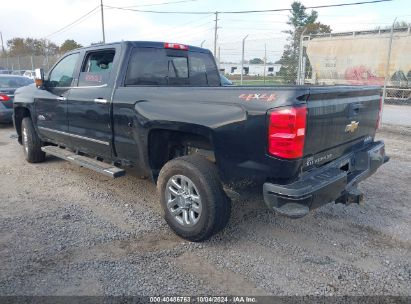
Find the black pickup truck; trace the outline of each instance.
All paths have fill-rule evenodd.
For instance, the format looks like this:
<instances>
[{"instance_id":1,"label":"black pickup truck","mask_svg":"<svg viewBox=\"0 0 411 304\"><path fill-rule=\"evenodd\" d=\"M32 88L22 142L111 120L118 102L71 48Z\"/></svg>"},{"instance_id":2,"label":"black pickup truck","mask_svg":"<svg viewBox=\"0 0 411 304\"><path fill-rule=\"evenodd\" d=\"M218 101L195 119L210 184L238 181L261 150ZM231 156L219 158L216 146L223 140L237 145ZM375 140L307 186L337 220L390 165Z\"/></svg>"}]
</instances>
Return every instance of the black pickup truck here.
<instances>
[{"instance_id":1,"label":"black pickup truck","mask_svg":"<svg viewBox=\"0 0 411 304\"><path fill-rule=\"evenodd\" d=\"M14 102L14 124L28 162L44 162L46 153L62 158L112 177L119 177L125 174L125 169L132 168L156 182L166 221L178 235L192 241L205 240L225 226L230 216L231 202L227 194L250 182L261 186L267 207L277 212L294 218L306 215L310 210L330 202L348 203L361 203L363 195L357 188L358 183L372 174L387 160L383 142L374 140L381 113L380 87L332 86L328 87L290 86L268 87L221 86L218 69L210 51L196 47L170 43L148 42L121 42L78 49L65 54L45 77L41 70L37 70L36 84L16 90Z\"/></svg>"}]
</instances>

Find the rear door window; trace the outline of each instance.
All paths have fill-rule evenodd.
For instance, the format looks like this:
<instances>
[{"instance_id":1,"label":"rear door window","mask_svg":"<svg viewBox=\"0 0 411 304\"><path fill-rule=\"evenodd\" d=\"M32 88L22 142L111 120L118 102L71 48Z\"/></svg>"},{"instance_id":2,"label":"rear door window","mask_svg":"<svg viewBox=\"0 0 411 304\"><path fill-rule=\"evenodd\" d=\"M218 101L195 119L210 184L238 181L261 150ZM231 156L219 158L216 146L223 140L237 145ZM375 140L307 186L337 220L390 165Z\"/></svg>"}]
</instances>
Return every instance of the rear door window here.
<instances>
[{"instance_id":1,"label":"rear door window","mask_svg":"<svg viewBox=\"0 0 411 304\"><path fill-rule=\"evenodd\" d=\"M187 58L183 57L170 57L169 55L168 59L168 63L169 65L168 69L169 73L169 77L174 78L188 78L188 62Z\"/></svg>"},{"instance_id":2,"label":"rear door window","mask_svg":"<svg viewBox=\"0 0 411 304\"><path fill-rule=\"evenodd\" d=\"M108 50L101 50L93 52L87 53L80 72L79 81L78 86L97 86L105 84L108 82L112 68L115 55L115 50L110 49Z\"/></svg>"},{"instance_id":3,"label":"rear door window","mask_svg":"<svg viewBox=\"0 0 411 304\"><path fill-rule=\"evenodd\" d=\"M165 49L147 48L134 49L134 50L130 60L126 76L125 85L189 85L189 73L187 57L174 55L168 56Z\"/></svg>"},{"instance_id":4,"label":"rear door window","mask_svg":"<svg viewBox=\"0 0 411 304\"><path fill-rule=\"evenodd\" d=\"M211 55L204 53L191 52L189 57L190 61L190 81L191 85L198 86L202 86L206 85L211 86L220 86L220 78L218 73L217 68Z\"/></svg>"}]
</instances>

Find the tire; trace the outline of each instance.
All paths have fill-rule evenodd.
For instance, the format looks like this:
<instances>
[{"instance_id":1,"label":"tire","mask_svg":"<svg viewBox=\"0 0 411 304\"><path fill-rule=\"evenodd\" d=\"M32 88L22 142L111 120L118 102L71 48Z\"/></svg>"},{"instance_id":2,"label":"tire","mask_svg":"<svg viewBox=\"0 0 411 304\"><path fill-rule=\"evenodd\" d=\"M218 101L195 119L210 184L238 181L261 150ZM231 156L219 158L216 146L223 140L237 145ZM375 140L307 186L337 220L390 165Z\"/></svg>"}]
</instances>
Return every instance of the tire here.
<instances>
[{"instance_id":1,"label":"tire","mask_svg":"<svg viewBox=\"0 0 411 304\"><path fill-rule=\"evenodd\" d=\"M45 153L41 149L42 146L41 141L37 134L32 122L31 118L25 116L22 121L22 127L21 125L22 135L22 141L25 158L29 163L34 163L43 162L45 159Z\"/></svg>"},{"instance_id":2,"label":"tire","mask_svg":"<svg viewBox=\"0 0 411 304\"><path fill-rule=\"evenodd\" d=\"M197 242L203 241L208 239L213 235L224 228L228 222L231 211L231 202L226 195L221 184L215 165L201 156L192 155L174 159L166 163L160 172L157 187L165 220L174 232L181 237L190 241ZM186 192L175 196L176 191L182 192L186 189Z\"/></svg>"}]
</instances>

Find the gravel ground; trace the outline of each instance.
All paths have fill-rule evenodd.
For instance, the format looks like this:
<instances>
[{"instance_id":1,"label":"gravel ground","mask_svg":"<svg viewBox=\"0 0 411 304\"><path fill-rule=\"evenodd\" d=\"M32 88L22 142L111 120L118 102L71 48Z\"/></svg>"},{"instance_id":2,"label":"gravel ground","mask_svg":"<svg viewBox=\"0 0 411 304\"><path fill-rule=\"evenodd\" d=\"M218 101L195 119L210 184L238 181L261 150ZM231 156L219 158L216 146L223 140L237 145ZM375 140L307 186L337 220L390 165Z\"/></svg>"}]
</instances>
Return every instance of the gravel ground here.
<instances>
[{"instance_id":1,"label":"gravel ground","mask_svg":"<svg viewBox=\"0 0 411 304\"><path fill-rule=\"evenodd\" d=\"M259 189L252 189L238 201L233 202L233 211L228 227L209 241L199 244L186 242L171 233L160 214L160 209L154 184L131 175L113 180L88 170L51 157L43 164L29 164L24 161L22 149L15 141L13 128L2 126L0 133L0 295L225 295L411 295L411 213L410 209L411 153L411 129L403 127L386 127L377 135L386 141L388 154L393 157L379 172L361 184L366 196L366 206L328 204L302 219L294 220L276 215L265 208Z\"/></svg>"}]
</instances>

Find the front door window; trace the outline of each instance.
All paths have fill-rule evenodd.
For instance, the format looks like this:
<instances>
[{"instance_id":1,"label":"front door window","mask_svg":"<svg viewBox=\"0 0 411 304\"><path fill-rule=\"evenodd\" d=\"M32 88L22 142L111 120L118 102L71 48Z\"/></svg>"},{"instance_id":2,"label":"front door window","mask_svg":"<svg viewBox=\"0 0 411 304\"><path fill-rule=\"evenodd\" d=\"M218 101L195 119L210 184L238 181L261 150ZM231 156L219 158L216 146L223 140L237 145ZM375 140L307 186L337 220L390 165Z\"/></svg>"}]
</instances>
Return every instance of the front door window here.
<instances>
[{"instance_id":1,"label":"front door window","mask_svg":"<svg viewBox=\"0 0 411 304\"><path fill-rule=\"evenodd\" d=\"M60 61L54 68L51 72L49 77L48 86L53 88L62 87L71 87L73 80L73 76L76 65L78 59L79 53L75 53L67 56Z\"/></svg>"}]
</instances>

